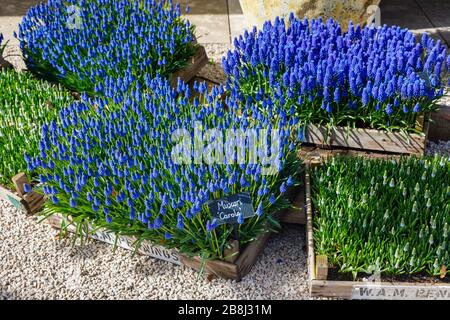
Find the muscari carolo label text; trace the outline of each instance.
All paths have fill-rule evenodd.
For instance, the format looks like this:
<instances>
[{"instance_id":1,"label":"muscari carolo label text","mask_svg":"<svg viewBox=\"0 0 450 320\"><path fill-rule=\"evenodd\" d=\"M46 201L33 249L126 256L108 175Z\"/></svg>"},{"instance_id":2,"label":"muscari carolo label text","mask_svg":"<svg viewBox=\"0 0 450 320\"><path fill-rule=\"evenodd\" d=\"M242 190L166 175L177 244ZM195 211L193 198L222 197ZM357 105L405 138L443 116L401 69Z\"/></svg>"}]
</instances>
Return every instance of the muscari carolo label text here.
<instances>
[{"instance_id":1,"label":"muscari carolo label text","mask_svg":"<svg viewBox=\"0 0 450 320\"><path fill-rule=\"evenodd\" d=\"M227 196L220 199L215 200L211 200L208 204L211 213L213 217L217 219L218 225L229 223L237 223L240 215L242 215L243 219L249 218L255 215L250 195L248 192L244 192L238 194Z\"/></svg>"}]
</instances>

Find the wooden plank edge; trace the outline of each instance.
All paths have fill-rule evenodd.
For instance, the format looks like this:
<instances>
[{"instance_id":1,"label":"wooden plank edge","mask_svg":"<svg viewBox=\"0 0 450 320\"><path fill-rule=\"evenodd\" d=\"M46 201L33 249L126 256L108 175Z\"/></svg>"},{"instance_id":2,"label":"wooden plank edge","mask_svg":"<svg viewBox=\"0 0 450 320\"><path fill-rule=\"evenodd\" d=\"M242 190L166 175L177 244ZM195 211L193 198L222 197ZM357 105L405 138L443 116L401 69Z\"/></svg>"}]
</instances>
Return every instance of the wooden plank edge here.
<instances>
[{"instance_id":1,"label":"wooden plank edge","mask_svg":"<svg viewBox=\"0 0 450 320\"><path fill-rule=\"evenodd\" d=\"M314 249L313 226L313 213L311 199L310 177L309 172L311 165L310 163L306 163L307 169L305 176L306 201L307 209L306 213L307 217L307 251L308 274L310 295L314 297L322 297L335 298L352 299L354 286L376 286L377 288L400 287L416 287L420 286L435 287L449 287L450 283L434 283L392 282L388 281L382 282L346 281L328 280L319 278L316 273L318 266L316 261L320 256L316 256ZM322 165L320 161L319 163L315 163L316 167ZM328 261L326 261L326 265L328 265Z\"/></svg>"},{"instance_id":2,"label":"wooden plank edge","mask_svg":"<svg viewBox=\"0 0 450 320\"><path fill-rule=\"evenodd\" d=\"M25 194L24 185L29 183L28 179L25 173L21 172L11 178L11 180L16 190L17 194L21 197L23 197Z\"/></svg>"},{"instance_id":3,"label":"wooden plank edge","mask_svg":"<svg viewBox=\"0 0 450 320\"><path fill-rule=\"evenodd\" d=\"M364 150L389 152L393 153L410 154L423 155L425 150L429 124L427 120L424 124L424 133L419 134L413 133L408 134L409 141L399 132L390 133L386 131L373 129L354 128L339 127L331 128L327 136L327 127L320 125L315 125L311 124L306 127L305 134L304 143L309 143L321 146L330 147L332 146ZM374 142L376 144L368 145L360 141L364 139ZM357 137L355 144L351 144L350 137ZM384 145L389 142L391 146L385 149ZM378 138L378 136L383 134L384 138ZM346 143L339 141L343 139ZM340 139L342 135L344 138Z\"/></svg>"},{"instance_id":4,"label":"wooden plank edge","mask_svg":"<svg viewBox=\"0 0 450 320\"><path fill-rule=\"evenodd\" d=\"M432 122L429 129L428 136L429 139L436 142L440 140L445 141L450 140L450 91L439 100L437 102L438 110L432 113L431 114L431 120Z\"/></svg>"},{"instance_id":5,"label":"wooden plank edge","mask_svg":"<svg viewBox=\"0 0 450 320\"><path fill-rule=\"evenodd\" d=\"M279 220L281 223L290 224L306 225L306 215L304 211L296 212L288 211L280 215Z\"/></svg>"},{"instance_id":6,"label":"wooden plank edge","mask_svg":"<svg viewBox=\"0 0 450 320\"><path fill-rule=\"evenodd\" d=\"M299 191L293 202L293 203L296 208L291 208L286 210L280 214L279 219L280 222L285 223L305 225L306 224L305 201L305 191L303 186Z\"/></svg>"},{"instance_id":7,"label":"wooden plank edge","mask_svg":"<svg viewBox=\"0 0 450 320\"><path fill-rule=\"evenodd\" d=\"M334 157L340 156L357 157L362 157L366 159L398 159L402 156L400 154L396 154L381 152L362 150L357 150L337 148L329 149L322 149L319 147L314 147L314 150L299 150L298 156L304 163L308 163L312 169L313 168L321 165L325 162L329 160Z\"/></svg>"},{"instance_id":8,"label":"wooden plank edge","mask_svg":"<svg viewBox=\"0 0 450 320\"><path fill-rule=\"evenodd\" d=\"M315 258L315 275L317 280L326 280L328 275L328 257L325 255L317 255Z\"/></svg>"},{"instance_id":9,"label":"wooden plank edge","mask_svg":"<svg viewBox=\"0 0 450 320\"><path fill-rule=\"evenodd\" d=\"M245 276L249 273L255 264L260 253L264 250L269 239L271 235L271 232L267 232L260 235L253 241L247 245L238 258L235 263L238 269L238 277L234 280L239 281Z\"/></svg>"},{"instance_id":10,"label":"wooden plank edge","mask_svg":"<svg viewBox=\"0 0 450 320\"><path fill-rule=\"evenodd\" d=\"M191 268L197 271L203 271L208 278L208 276L219 277L238 281L240 280L239 275L238 267L235 263L231 263L226 261L218 260L207 260L205 263L199 256L193 257L188 257L185 255L181 254L181 261L184 266Z\"/></svg>"},{"instance_id":11,"label":"wooden plank edge","mask_svg":"<svg viewBox=\"0 0 450 320\"><path fill-rule=\"evenodd\" d=\"M28 203L23 199L8 189L2 186L0 186L0 198L6 201L12 205L16 208L25 213L28 214L30 210L29 209Z\"/></svg>"},{"instance_id":12,"label":"wooden plank edge","mask_svg":"<svg viewBox=\"0 0 450 320\"><path fill-rule=\"evenodd\" d=\"M183 82L187 83L193 78L194 78L199 71L208 63L208 59L205 48L203 46L199 45L193 57L191 57L186 66L176 71L172 74L170 79L172 87L177 87L179 77Z\"/></svg>"},{"instance_id":13,"label":"wooden plank edge","mask_svg":"<svg viewBox=\"0 0 450 320\"><path fill-rule=\"evenodd\" d=\"M36 192L33 190L27 193L24 189L24 185L27 184L31 186L31 184L24 172L20 172L14 176L11 180L15 188L18 195L25 203L26 211L25 213L29 215L34 214L40 211L43 207L44 203L46 199L44 195Z\"/></svg>"}]
</instances>

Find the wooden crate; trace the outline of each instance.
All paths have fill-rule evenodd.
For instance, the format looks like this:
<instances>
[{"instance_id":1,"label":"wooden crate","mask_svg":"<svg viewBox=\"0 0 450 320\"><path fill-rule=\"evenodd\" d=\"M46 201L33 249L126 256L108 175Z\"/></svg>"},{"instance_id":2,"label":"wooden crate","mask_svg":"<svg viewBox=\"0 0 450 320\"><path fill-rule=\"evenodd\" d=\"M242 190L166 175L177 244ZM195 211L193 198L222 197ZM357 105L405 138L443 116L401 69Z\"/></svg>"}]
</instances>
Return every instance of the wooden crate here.
<instances>
[{"instance_id":1,"label":"wooden crate","mask_svg":"<svg viewBox=\"0 0 450 320\"><path fill-rule=\"evenodd\" d=\"M311 193L310 176L307 172L305 175L306 207L307 223L306 227L307 237L307 260L309 283L310 295L316 297L330 297L347 299L386 300L410 300L437 299L450 300L450 284L440 283L435 283L431 284L407 282L394 282L378 281L374 282L352 281L327 280L329 267L326 255L315 255L313 232L314 232L313 225L314 211L311 199Z\"/></svg>"},{"instance_id":2,"label":"wooden crate","mask_svg":"<svg viewBox=\"0 0 450 320\"><path fill-rule=\"evenodd\" d=\"M13 65L9 62L5 60L1 55L0 57L0 70L5 69L14 69Z\"/></svg>"},{"instance_id":3,"label":"wooden crate","mask_svg":"<svg viewBox=\"0 0 450 320\"><path fill-rule=\"evenodd\" d=\"M316 146L306 146L304 145L299 148L298 157L304 164L318 164L331 157L339 155L356 156L361 156L369 158L374 158L399 157L399 155L376 152L357 150L337 148L335 149L323 149ZM285 211L280 213L278 219L279 217L279 222L306 225L305 192L304 184L296 190L292 199L294 207ZM304 177L302 174L302 178L304 181Z\"/></svg>"},{"instance_id":4,"label":"wooden crate","mask_svg":"<svg viewBox=\"0 0 450 320\"><path fill-rule=\"evenodd\" d=\"M424 121L420 126L423 133L419 134L412 133L407 136L399 132L391 132L380 130L370 129L338 127L328 129L327 127L310 124L306 127L303 142L320 146L333 147L340 147L372 151L377 151L404 154L412 154L423 155L425 150L429 124Z\"/></svg>"},{"instance_id":5,"label":"wooden crate","mask_svg":"<svg viewBox=\"0 0 450 320\"><path fill-rule=\"evenodd\" d=\"M338 156L363 157L369 159L397 159L401 157L401 154L395 154L379 152L369 151L338 148L325 149L315 146L306 146L304 145L300 147L297 155L303 162L306 165L321 165L325 161L333 157Z\"/></svg>"},{"instance_id":6,"label":"wooden crate","mask_svg":"<svg viewBox=\"0 0 450 320\"><path fill-rule=\"evenodd\" d=\"M187 65L183 68L176 71L171 75L171 86L176 88L179 77L183 82L188 83L191 79L195 77L202 67L205 66L208 61L208 59L205 48L202 46L198 46L197 50L193 57L190 58Z\"/></svg>"},{"instance_id":7,"label":"wooden crate","mask_svg":"<svg viewBox=\"0 0 450 320\"><path fill-rule=\"evenodd\" d=\"M306 223L305 199L305 194L304 185L297 186L299 187L292 188L290 197L288 194L288 198L293 205L293 208L288 209L281 212L278 216L278 220L283 223L298 224L305 225Z\"/></svg>"},{"instance_id":8,"label":"wooden crate","mask_svg":"<svg viewBox=\"0 0 450 320\"><path fill-rule=\"evenodd\" d=\"M14 192L4 187L0 186L0 198L8 202L21 211L27 214L33 214L41 210L43 206L45 199L44 195L38 193L33 190L27 193L23 190L23 184L27 183L30 184L25 174L24 173L19 173L11 179L17 191Z\"/></svg>"},{"instance_id":9,"label":"wooden crate","mask_svg":"<svg viewBox=\"0 0 450 320\"><path fill-rule=\"evenodd\" d=\"M248 274L256 262L258 255L264 250L271 233L264 233L255 240L247 245L240 251L238 247L237 240L233 242L232 249L225 253L228 256L227 261L217 260L210 260L203 264L201 257L189 257L181 253L175 249L168 249L161 245L155 244L149 241L143 241L137 251L137 253L173 263L177 265L183 265L205 273L208 279L219 277L239 281ZM137 239L127 236L116 236L113 232L104 230L97 230L93 233L91 228L89 235L90 238L114 245L115 244L119 247L129 250L135 250L134 244ZM67 220L60 215L53 215L47 219L51 226L60 230L64 221L66 231L75 233L75 226L67 223Z\"/></svg>"}]
</instances>

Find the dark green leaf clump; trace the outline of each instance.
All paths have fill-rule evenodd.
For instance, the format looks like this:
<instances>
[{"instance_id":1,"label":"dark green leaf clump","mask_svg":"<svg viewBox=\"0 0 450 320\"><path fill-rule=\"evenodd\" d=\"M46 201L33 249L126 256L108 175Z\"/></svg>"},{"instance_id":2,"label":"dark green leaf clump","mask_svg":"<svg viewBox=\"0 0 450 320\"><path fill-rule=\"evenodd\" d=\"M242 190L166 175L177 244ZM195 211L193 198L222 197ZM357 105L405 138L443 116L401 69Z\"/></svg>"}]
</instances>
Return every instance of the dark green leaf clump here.
<instances>
[{"instance_id":1,"label":"dark green leaf clump","mask_svg":"<svg viewBox=\"0 0 450 320\"><path fill-rule=\"evenodd\" d=\"M433 276L440 275L450 265L449 248L450 224L450 162L448 157L435 156L422 158L403 158L399 160L365 160L361 158L336 158L312 173L313 183L313 204L318 212L314 220L315 233L314 237L316 253L327 255L331 264L339 268L340 272L351 272L355 276L359 273L381 272L392 275L426 273Z\"/></svg>"}]
</instances>

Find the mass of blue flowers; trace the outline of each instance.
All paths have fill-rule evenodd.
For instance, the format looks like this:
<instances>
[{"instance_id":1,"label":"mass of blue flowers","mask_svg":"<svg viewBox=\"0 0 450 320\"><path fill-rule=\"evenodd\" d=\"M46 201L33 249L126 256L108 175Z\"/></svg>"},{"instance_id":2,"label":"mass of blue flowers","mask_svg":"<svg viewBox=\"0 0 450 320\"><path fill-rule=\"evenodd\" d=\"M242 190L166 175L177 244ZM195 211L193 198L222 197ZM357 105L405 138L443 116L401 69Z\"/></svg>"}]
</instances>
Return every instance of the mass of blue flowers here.
<instances>
[{"instance_id":1,"label":"mass of blue flowers","mask_svg":"<svg viewBox=\"0 0 450 320\"><path fill-rule=\"evenodd\" d=\"M273 22L266 22L261 30L248 31L234 40L235 49L229 52L223 59L223 65L227 78L227 90L245 106L247 102L256 103L270 115L278 115L281 109L290 114L298 116L301 123L308 123L334 125L347 125L380 129L414 131L416 124L417 116L435 110L435 100L443 95L443 89L448 79L448 71L450 67L450 56L446 56L446 49L440 40L436 41L425 34L418 41L411 32L398 26L366 27L355 26L350 22L348 31L343 33L339 24L330 19L325 24L321 19L308 21L295 18L291 15L288 22L278 18Z\"/></svg>"},{"instance_id":2,"label":"mass of blue flowers","mask_svg":"<svg viewBox=\"0 0 450 320\"><path fill-rule=\"evenodd\" d=\"M224 92L224 87L215 87L208 93L206 83L196 83L193 88L202 95L192 98L190 87L180 81L177 89L173 89L168 81L157 76L144 84L152 93L146 93L139 88L133 89L123 103L115 104L111 99L83 96L83 101L77 102L61 111L60 119L43 126L39 156L25 156L30 170L39 172L44 191L51 201L47 204L46 214L60 213L70 214L77 223L90 222L121 234L131 235L180 249L183 253L199 255L208 258L224 258L224 251L233 229L228 225L219 225L210 213L207 204L209 200L219 199L225 195L250 192L256 214L253 218L246 219L239 217L238 237L241 244L248 242L276 225L273 213L290 205L284 196L288 187L297 184L298 171L300 167L295 155L295 147L289 140L291 120L279 118L274 124L256 109L252 112L257 121L247 115L227 111L221 98ZM173 138L173 134L184 128L194 142L195 136L194 128L199 122L205 133L207 129L218 129L221 133L228 129L234 132L241 130L269 130L264 135L269 147L275 144L268 138L275 129L279 130L280 141L277 149L270 148L271 158L268 164L258 161L252 163L247 154L243 163L238 163L238 153L228 149L223 163L216 163L203 154L203 160L199 162L177 162L172 153L179 141ZM207 150L213 141L220 138L218 133L207 136L204 132L202 150ZM252 141L246 137L236 149L250 150ZM266 175L263 170L266 165L274 165L275 174ZM189 152L187 148L179 151Z\"/></svg>"},{"instance_id":3,"label":"mass of blue flowers","mask_svg":"<svg viewBox=\"0 0 450 320\"><path fill-rule=\"evenodd\" d=\"M196 50L193 28L188 21L182 20L179 4L173 6L172 1L144 0L49 0L30 9L22 20L17 37L28 69L46 78L59 81L72 90L104 95L122 100L129 87L136 82L144 83L144 77L153 77L159 74L167 77L176 70L183 67Z\"/></svg>"}]
</instances>

